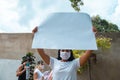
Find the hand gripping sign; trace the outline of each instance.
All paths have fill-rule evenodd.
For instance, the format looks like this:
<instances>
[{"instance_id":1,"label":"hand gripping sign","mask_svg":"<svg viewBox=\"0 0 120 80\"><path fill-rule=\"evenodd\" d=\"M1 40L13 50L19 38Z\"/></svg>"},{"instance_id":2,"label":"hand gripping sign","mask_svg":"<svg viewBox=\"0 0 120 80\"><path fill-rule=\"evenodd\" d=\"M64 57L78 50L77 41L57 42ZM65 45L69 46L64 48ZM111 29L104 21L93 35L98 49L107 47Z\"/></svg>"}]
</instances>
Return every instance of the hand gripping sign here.
<instances>
[{"instance_id":1,"label":"hand gripping sign","mask_svg":"<svg viewBox=\"0 0 120 80\"><path fill-rule=\"evenodd\" d=\"M46 18L40 26L39 24L38 30L34 35L33 43L32 44L32 48L36 48L53 49L67 49L84 50L96 50L97 48L96 43L95 36L92 30L92 23L91 19L89 15L85 13L53 13L51 14Z\"/></svg>"}]
</instances>

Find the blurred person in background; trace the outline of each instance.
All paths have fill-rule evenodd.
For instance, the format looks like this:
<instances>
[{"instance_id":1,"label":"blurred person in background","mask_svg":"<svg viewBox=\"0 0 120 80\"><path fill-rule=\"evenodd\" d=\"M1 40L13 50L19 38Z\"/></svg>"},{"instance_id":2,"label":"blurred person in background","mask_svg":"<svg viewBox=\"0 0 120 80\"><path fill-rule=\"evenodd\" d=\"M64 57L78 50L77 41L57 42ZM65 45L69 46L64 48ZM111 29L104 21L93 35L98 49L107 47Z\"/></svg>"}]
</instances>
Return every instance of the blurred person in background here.
<instances>
[{"instance_id":1,"label":"blurred person in background","mask_svg":"<svg viewBox=\"0 0 120 80\"><path fill-rule=\"evenodd\" d=\"M44 71L44 65L42 60L38 61L38 62L35 68L33 78L35 80L44 80L43 69Z\"/></svg>"},{"instance_id":2,"label":"blurred person in background","mask_svg":"<svg viewBox=\"0 0 120 80\"><path fill-rule=\"evenodd\" d=\"M26 59L24 60L23 60L21 64L18 68L16 72L16 76L18 77L18 80L26 80L26 67L27 59Z\"/></svg>"}]
</instances>

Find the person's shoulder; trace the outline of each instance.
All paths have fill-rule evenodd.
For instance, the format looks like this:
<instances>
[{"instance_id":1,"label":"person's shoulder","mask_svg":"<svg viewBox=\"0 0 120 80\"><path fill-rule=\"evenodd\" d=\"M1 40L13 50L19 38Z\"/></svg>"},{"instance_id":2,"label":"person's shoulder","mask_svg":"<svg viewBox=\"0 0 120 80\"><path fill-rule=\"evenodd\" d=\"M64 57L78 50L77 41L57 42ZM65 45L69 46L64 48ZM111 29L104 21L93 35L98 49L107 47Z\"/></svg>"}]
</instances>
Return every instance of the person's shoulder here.
<instances>
[{"instance_id":1,"label":"person's shoulder","mask_svg":"<svg viewBox=\"0 0 120 80\"><path fill-rule=\"evenodd\" d=\"M79 58L77 58L72 61L73 62L77 62L81 59Z\"/></svg>"},{"instance_id":2,"label":"person's shoulder","mask_svg":"<svg viewBox=\"0 0 120 80\"><path fill-rule=\"evenodd\" d=\"M39 71L37 68L33 71Z\"/></svg>"},{"instance_id":3,"label":"person's shoulder","mask_svg":"<svg viewBox=\"0 0 120 80\"><path fill-rule=\"evenodd\" d=\"M22 64L17 68L22 69L23 67L23 65Z\"/></svg>"},{"instance_id":4,"label":"person's shoulder","mask_svg":"<svg viewBox=\"0 0 120 80\"><path fill-rule=\"evenodd\" d=\"M53 57L50 57L51 60L56 60L54 61L58 60L57 61L59 60Z\"/></svg>"},{"instance_id":5,"label":"person's shoulder","mask_svg":"<svg viewBox=\"0 0 120 80\"><path fill-rule=\"evenodd\" d=\"M48 71L43 72L44 75L48 75L50 73L49 69Z\"/></svg>"},{"instance_id":6,"label":"person's shoulder","mask_svg":"<svg viewBox=\"0 0 120 80\"><path fill-rule=\"evenodd\" d=\"M75 58L73 61L79 60L81 58Z\"/></svg>"},{"instance_id":7,"label":"person's shoulder","mask_svg":"<svg viewBox=\"0 0 120 80\"><path fill-rule=\"evenodd\" d=\"M80 58L78 58L74 59L74 63L73 61L74 65L78 66L79 69L80 65Z\"/></svg>"},{"instance_id":8,"label":"person's shoulder","mask_svg":"<svg viewBox=\"0 0 120 80\"><path fill-rule=\"evenodd\" d=\"M49 57L52 59L57 59L51 56Z\"/></svg>"},{"instance_id":9,"label":"person's shoulder","mask_svg":"<svg viewBox=\"0 0 120 80\"><path fill-rule=\"evenodd\" d=\"M36 68L34 71L34 73L38 73L40 71Z\"/></svg>"}]
</instances>

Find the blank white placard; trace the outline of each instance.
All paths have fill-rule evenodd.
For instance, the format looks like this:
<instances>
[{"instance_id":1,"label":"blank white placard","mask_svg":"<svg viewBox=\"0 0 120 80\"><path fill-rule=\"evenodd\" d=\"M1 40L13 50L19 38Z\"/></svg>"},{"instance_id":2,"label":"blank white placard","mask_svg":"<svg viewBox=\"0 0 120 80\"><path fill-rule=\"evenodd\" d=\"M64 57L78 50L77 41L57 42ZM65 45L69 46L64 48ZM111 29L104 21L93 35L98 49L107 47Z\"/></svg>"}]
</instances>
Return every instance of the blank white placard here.
<instances>
[{"instance_id":1,"label":"blank white placard","mask_svg":"<svg viewBox=\"0 0 120 80\"><path fill-rule=\"evenodd\" d=\"M96 50L97 48L95 36L92 30L92 23L91 19L89 15L85 13L74 13L68 12L70 13L53 13L48 16L41 24L38 28L38 33L37 31L34 35L33 43L32 44L32 48L36 48L53 49L67 49L84 50Z\"/></svg>"}]
</instances>

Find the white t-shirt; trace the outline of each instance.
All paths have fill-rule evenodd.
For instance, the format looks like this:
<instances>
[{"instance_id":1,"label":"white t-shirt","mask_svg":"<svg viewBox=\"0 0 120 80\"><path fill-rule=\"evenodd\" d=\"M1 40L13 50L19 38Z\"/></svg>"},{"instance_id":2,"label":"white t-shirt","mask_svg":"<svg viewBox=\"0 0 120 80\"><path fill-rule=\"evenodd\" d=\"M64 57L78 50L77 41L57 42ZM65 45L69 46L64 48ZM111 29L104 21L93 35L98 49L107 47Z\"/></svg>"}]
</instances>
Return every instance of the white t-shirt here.
<instances>
[{"instance_id":1,"label":"white t-shirt","mask_svg":"<svg viewBox=\"0 0 120 80\"><path fill-rule=\"evenodd\" d=\"M80 63L79 58L77 59L72 60L74 61L62 62L61 61L56 59L57 58L50 57L50 67L52 68L53 72L52 77L53 75L53 80L77 80L77 70L80 66Z\"/></svg>"},{"instance_id":2,"label":"white t-shirt","mask_svg":"<svg viewBox=\"0 0 120 80\"><path fill-rule=\"evenodd\" d=\"M33 72L38 74L38 80L42 80L42 76L43 76L42 72L38 69L37 68L34 70L35 71Z\"/></svg>"}]
</instances>

